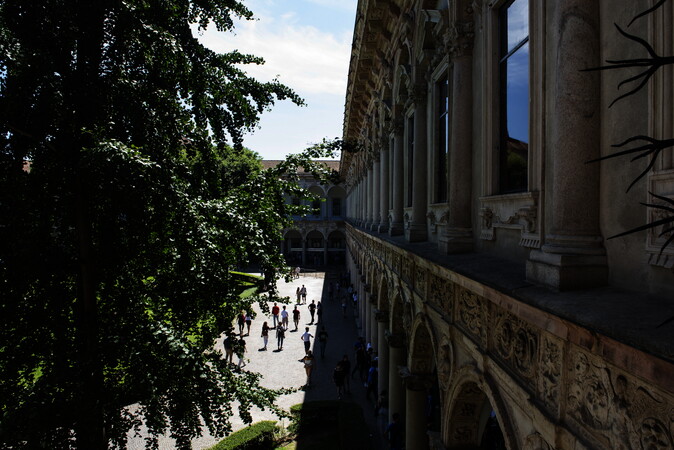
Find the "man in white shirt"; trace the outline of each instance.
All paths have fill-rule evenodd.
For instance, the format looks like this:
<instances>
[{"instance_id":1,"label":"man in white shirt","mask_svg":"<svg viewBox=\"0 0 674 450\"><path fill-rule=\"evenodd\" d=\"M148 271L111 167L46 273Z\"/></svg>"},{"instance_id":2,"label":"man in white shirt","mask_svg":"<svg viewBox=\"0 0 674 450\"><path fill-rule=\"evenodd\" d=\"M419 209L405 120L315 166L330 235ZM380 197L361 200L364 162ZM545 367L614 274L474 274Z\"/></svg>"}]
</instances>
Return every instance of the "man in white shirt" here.
<instances>
[{"instance_id":1,"label":"man in white shirt","mask_svg":"<svg viewBox=\"0 0 674 450\"><path fill-rule=\"evenodd\" d=\"M284 305L282 310L281 313L281 320L282 324L286 329L288 328L289 316L287 309L286 311L286 306Z\"/></svg>"},{"instance_id":2,"label":"man in white shirt","mask_svg":"<svg viewBox=\"0 0 674 450\"><path fill-rule=\"evenodd\" d=\"M310 348L311 341L309 340L314 337L309 332L309 327L305 327L305 332L301 337L302 341L303 339L305 350L305 354L307 354Z\"/></svg>"}]
</instances>

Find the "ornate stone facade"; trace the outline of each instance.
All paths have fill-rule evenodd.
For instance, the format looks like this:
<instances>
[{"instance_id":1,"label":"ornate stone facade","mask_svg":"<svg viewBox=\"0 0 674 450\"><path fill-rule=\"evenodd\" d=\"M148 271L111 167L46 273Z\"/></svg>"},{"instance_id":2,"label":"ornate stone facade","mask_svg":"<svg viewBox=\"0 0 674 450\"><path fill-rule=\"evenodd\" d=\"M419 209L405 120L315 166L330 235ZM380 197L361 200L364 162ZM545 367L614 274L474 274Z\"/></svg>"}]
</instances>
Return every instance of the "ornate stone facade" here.
<instances>
[{"instance_id":1,"label":"ornate stone facade","mask_svg":"<svg viewBox=\"0 0 674 450\"><path fill-rule=\"evenodd\" d=\"M665 228L608 239L626 230L670 216L656 205L674 197L674 148L663 149L653 161L620 162L620 158L591 162L616 151L610 146L640 135L666 142L674 136L674 71L669 63L657 70L634 95L609 107L615 87L631 76L622 70L586 71L610 60L644 57L644 41L659 55L671 58L674 41L674 1L618 0L495 1L485 0L359 0L345 109L344 140L357 142L368 151L343 153L341 163L349 201L347 232L349 269L359 292L372 291L377 303L361 302L359 315L367 339L377 341L381 364L388 366L378 382L390 390L391 411L405 416L408 448L478 448L488 440L511 450L590 449L674 449L674 245L661 249L671 235ZM624 195L630 181L651 163L643 177ZM382 323L369 307L390 313ZM424 394L418 387L430 376L432 383Z\"/></svg>"}]
</instances>

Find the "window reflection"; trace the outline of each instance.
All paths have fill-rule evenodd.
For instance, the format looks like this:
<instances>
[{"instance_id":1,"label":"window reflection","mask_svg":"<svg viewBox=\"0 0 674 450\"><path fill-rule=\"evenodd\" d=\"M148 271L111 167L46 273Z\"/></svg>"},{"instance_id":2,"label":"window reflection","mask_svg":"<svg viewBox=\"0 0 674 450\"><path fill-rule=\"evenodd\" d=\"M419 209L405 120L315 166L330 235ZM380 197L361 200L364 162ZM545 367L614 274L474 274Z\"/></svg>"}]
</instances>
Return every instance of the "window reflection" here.
<instances>
[{"instance_id":1,"label":"window reflection","mask_svg":"<svg viewBox=\"0 0 674 450\"><path fill-rule=\"evenodd\" d=\"M449 130L448 79L446 75L445 78L436 83L437 101L437 116L436 125L437 133L436 162L435 166L436 172L436 189L435 202L447 202L447 168L448 146Z\"/></svg>"},{"instance_id":2,"label":"window reflection","mask_svg":"<svg viewBox=\"0 0 674 450\"><path fill-rule=\"evenodd\" d=\"M527 190L529 127L529 73L528 0L514 0L503 7L500 16L500 35L501 39L500 66L500 89L501 93L500 110L500 193L518 192Z\"/></svg>"}]
</instances>

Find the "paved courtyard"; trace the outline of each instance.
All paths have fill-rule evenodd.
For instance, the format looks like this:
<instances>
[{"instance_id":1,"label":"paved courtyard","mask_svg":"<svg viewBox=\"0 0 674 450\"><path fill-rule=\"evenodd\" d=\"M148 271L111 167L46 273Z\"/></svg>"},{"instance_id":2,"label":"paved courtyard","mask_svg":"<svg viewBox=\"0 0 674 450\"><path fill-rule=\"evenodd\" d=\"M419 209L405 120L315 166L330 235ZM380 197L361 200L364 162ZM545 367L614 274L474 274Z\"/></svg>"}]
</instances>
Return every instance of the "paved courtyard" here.
<instances>
[{"instance_id":1,"label":"paved courtyard","mask_svg":"<svg viewBox=\"0 0 674 450\"><path fill-rule=\"evenodd\" d=\"M289 325L282 351L277 351L275 330L270 330L268 351L259 351L264 346L260 335L263 322L267 320L269 327L273 325L271 315L266 316L256 307L257 317L252 322L250 335L245 337L247 345L246 364L244 370L254 371L263 374L261 385L271 388L300 388L306 383L306 377L303 364L297 360L304 356L304 347L301 337L305 327L309 326L311 335L316 336L320 326L324 325L329 336L325 358L321 360L318 342L311 342L312 350L315 354L315 361L311 387L305 391L300 390L292 394L281 396L276 403L281 407L287 410L293 405L307 401L337 398L336 388L332 382L332 372L338 360L346 354L354 365L354 354L353 345L359 334L351 304L347 309L346 317L343 317L341 303L336 298L330 302L328 298L328 286L330 282L336 283L336 278L326 278L324 273L308 273L289 283L279 282L278 286L281 296L290 296L291 302L286 308L291 312L295 304L295 294L297 287L304 285L307 289L307 304L298 306L301 314L298 332L294 331L294 324L290 313ZM358 402L363 408L364 416L374 435L377 425L372 403L367 402L365 396L365 387L355 379L351 379L351 394L344 399ZM322 301L323 313L321 325L310 325L311 319L308 307L312 300ZM193 441L193 448L198 449L208 448L219 441L208 434ZM271 412L254 409L252 413L254 422L262 420L278 420ZM174 449L173 439L166 437L160 440L160 449ZM136 438L129 441L129 448L136 449L144 448L142 439ZM232 420L234 431L246 426L236 415ZM215 347L224 352L221 339ZM372 436L378 446L379 436ZM234 362L238 361L235 355Z\"/></svg>"}]
</instances>

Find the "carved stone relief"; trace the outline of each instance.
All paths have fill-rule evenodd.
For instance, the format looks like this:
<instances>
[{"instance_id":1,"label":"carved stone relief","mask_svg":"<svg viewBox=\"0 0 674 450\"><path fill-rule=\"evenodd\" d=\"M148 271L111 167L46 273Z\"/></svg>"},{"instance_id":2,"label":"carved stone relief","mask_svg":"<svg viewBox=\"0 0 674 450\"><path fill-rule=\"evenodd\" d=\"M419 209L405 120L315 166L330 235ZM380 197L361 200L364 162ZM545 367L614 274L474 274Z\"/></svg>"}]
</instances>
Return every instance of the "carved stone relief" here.
<instances>
[{"instance_id":1,"label":"carved stone relief","mask_svg":"<svg viewBox=\"0 0 674 450\"><path fill-rule=\"evenodd\" d=\"M415 289L422 299L426 299L427 285L427 274L426 270L422 267L416 264L415 269L414 285Z\"/></svg>"},{"instance_id":2,"label":"carved stone relief","mask_svg":"<svg viewBox=\"0 0 674 450\"><path fill-rule=\"evenodd\" d=\"M480 344L482 348L486 348L486 324L487 314L485 302L477 295L463 288L457 288L457 311L456 320L458 325L462 328Z\"/></svg>"},{"instance_id":3,"label":"carved stone relief","mask_svg":"<svg viewBox=\"0 0 674 450\"><path fill-rule=\"evenodd\" d=\"M538 397L546 408L556 416L559 414L560 395L560 380L562 368L562 350L561 343L546 335L542 341L540 353L537 386Z\"/></svg>"},{"instance_id":4,"label":"carved stone relief","mask_svg":"<svg viewBox=\"0 0 674 450\"><path fill-rule=\"evenodd\" d=\"M408 258L404 258L402 261L402 269L401 273L402 279L406 282L410 284L412 284L413 281L412 276L414 265L413 261Z\"/></svg>"},{"instance_id":5,"label":"carved stone relief","mask_svg":"<svg viewBox=\"0 0 674 450\"><path fill-rule=\"evenodd\" d=\"M540 235L538 231L538 197L536 193L524 193L490 197L480 197L481 206L480 213L482 220L480 238L484 240L496 240L495 230L498 228L520 230L521 234L520 245L529 248L540 248Z\"/></svg>"},{"instance_id":6,"label":"carved stone relief","mask_svg":"<svg viewBox=\"0 0 674 450\"><path fill-rule=\"evenodd\" d=\"M448 389L450 382L452 367L452 349L449 340L446 338L443 339L438 351L437 367L437 371L440 387L444 390Z\"/></svg>"},{"instance_id":7,"label":"carved stone relief","mask_svg":"<svg viewBox=\"0 0 674 450\"><path fill-rule=\"evenodd\" d=\"M490 327L493 331L492 346L496 358L500 360L531 385L536 374L539 342L539 335L531 326L511 314L499 309L494 316L494 320Z\"/></svg>"},{"instance_id":8,"label":"carved stone relief","mask_svg":"<svg viewBox=\"0 0 674 450\"><path fill-rule=\"evenodd\" d=\"M607 365L600 359L581 351L577 351L570 356L568 388L566 403L566 413L575 429L598 447L620 450L643 449L674 449L674 399L640 383L635 379Z\"/></svg>"},{"instance_id":9,"label":"carved stone relief","mask_svg":"<svg viewBox=\"0 0 674 450\"><path fill-rule=\"evenodd\" d=\"M525 438L523 446L523 450L553 450L553 447L544 440L540 434L534 433Z\"/></svg>"},{"instance_id":10,"label":"carved stone relief","mask_svg":"<svg viewBox=\"0 0 674 450\"><path fill-rule=\"evenodd\" d=\"M430 302L440 307L443 312L449 317L451 317L452 307L452 303L454 296L454 283L444 278L434 274L429 275L428 292L428 298Z\"/></svg>"}]
</instances>

